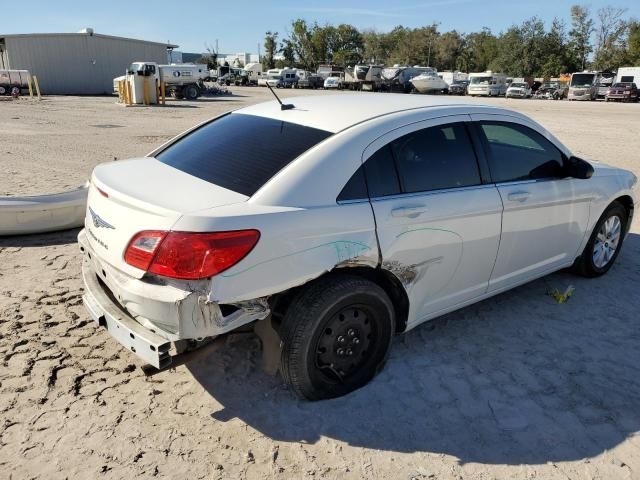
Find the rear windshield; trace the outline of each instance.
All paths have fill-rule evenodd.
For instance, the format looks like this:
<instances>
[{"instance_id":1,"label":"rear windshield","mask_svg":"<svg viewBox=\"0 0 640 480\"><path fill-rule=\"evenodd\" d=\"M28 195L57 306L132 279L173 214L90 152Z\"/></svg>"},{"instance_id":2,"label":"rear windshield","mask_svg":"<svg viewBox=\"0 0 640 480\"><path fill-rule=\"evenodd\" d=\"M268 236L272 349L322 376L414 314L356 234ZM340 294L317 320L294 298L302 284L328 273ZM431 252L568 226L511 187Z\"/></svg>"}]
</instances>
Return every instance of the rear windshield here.
<instances>
[{"instance_id":1,"label":"rear windshield","mask_svg":"<svg viewBox=\"0 0 640 480\"><path fill-rule=\"evenodd\" d=\"M204 125L168 147L156 156L157 160L196 177L225 188L248 196L252 195L280 170L301 154L330 136L330 132L263 117L236 113L227 115Z\"/></svg>"}]
</instances>

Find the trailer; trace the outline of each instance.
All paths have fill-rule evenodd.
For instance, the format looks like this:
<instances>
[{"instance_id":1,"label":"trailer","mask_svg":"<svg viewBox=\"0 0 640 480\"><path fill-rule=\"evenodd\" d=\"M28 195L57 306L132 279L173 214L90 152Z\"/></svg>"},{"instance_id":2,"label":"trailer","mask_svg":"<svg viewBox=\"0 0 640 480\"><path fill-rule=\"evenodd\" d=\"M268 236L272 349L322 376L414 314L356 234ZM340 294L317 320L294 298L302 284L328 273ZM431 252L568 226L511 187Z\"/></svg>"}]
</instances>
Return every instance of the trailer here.
<instances>
[{"instance_id":1,"label":"trailer","mask_svg":"<svg viewBox=\"0 0 640 480\"><path fill-rule=\"evenodd\" d=\"M370 91L377 91L383 88L385 84L385 80L382 75L382 73L385 67L382 65L354 65L356 66L346 68L344 72L345 74L344 83L345 87L353 90Z\"/></svg>"},{"instance_id":2,"label":"trailer","mask_svg":"<svg viewBox=\"0 0 640 480\"><path fill-rule=\"evenodd\" d=\"M615 83L625 83L629 82L634 83L640 88L640 66L638 67L622 67L618 69L614 84Z\"/></svg>"},{"instance_id":3,"label":"trailer","mask_svg":"<svg viewBox=\"0 0 640 480\"><path fill-rule=\"evenodd\" d=\"M22 93L22 91L28 89L31 80L31 76L29 70L16 70L0 69L0 95L11 95L14 89L19 89L18 93Z\"/></svg>"}]
</instances>

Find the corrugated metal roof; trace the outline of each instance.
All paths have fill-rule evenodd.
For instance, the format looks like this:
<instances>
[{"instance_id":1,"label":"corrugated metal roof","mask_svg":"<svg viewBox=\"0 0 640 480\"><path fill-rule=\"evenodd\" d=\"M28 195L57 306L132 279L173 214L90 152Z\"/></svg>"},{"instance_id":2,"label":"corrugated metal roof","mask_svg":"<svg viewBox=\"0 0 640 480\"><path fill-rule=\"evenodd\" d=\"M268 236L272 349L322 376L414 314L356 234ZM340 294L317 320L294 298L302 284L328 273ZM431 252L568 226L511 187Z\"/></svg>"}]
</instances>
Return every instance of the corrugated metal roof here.
<instances>
[{"instance_id":1,"label":"corrugated metal roof","mask_svg":"<svg viewBox=\"0 0 640 480\"><path fill-rule=\"evenodd\" d=\"M168 48L178 48L179 45L162 42L158 42L145 40L126 37L115 36L96 33L91 34L89 33L55 33L34 33L12 34L4 34L0 33L0 38L29 37L42 37L53 36L57 37L62 36L67 36L71 37L75 36L86 37L92 36L101 38L121 40L146 43L165 46Z\"/></svg>"}]
</instances>

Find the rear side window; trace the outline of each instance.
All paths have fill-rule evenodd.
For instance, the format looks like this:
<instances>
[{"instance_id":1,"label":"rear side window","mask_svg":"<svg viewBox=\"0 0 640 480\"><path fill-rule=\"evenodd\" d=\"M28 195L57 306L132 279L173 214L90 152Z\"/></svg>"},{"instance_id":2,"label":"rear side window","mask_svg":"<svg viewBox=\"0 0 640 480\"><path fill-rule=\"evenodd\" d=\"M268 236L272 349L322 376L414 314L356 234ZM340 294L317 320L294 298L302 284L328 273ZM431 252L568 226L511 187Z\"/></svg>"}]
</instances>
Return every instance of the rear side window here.
<instances>
[{"instance_id":1,"label":"rear side window","mask_svg":"<svg viewBox=\"0 0 640 480\"><path fill-rule=\"evenodd\" d=\"M481 184L480 173L473 148L463 123L443 126L433 127L414 132L398 139L391 143L403 193L409 193L470 186Z\"/></svg>"},{"instance_id":2,"label":"rear side window","mask_svg":"<svg viewBox=\"0 0 640 480\"><path fill-rule=\"evenodd\" d=\"M484 122L480 125L487 142L489 157L489 165L493 181L497 183L503 182L558 177L563 177L563 157L561 152L549 141L537 132L527 127L518 124L494 122Z\"/></svg>"},{"instance_id":3,"label":"rear side window","mask_svg":"<svg viewBox=\"0 0 640 480\"><path fill-rule=\"evenodd\" d=\"M279 171L303 153L330 136L331 132L264 117L236 113L232 113L204 125L168 147L156 156L159 161L191 175L244 195L251 196Z\"/></svg>"}]
</instances>

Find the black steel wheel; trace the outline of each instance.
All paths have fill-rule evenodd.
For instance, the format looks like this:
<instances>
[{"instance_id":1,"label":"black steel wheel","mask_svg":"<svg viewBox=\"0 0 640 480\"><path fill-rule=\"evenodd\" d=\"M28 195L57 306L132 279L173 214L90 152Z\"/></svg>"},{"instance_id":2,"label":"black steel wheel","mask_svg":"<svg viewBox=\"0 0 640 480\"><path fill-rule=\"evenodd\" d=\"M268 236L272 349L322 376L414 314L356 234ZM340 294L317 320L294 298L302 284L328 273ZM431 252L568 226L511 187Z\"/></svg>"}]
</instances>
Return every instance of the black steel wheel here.
<instances>
[{"instance_id":1,"label":"black steel wheel","mask_svg":"<svg viewBox=\"0 0 640 480\"><path fill-rule=\"evenodd\" d=\"M311 400L317 400L341 396L361 387L370 381L382 367L387 357L392 337L395 330L395 319L393 305L384 290L376 284L363 278L341 273L326 276L314 282L301 291L291 303L283 320L280 333L283 344L281 360L281 372L285 380L299 396Z\"/></svg>"}]
</instances>

